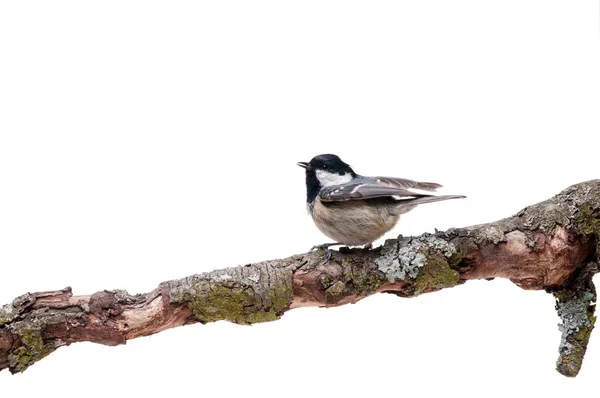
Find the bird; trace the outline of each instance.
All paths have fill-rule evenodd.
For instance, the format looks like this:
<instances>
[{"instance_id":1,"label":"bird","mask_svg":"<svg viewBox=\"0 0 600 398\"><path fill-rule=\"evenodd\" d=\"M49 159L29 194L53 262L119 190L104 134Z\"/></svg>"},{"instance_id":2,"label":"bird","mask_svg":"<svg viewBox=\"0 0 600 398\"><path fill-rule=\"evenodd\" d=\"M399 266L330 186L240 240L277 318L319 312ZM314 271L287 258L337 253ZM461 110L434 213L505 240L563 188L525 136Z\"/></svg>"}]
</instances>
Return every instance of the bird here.
<instances>
[{"instance_id":1,"label":"bird","mask_svg":"<svg viewBox=\"0 0 600 398\"><path fill-rule=\"evenodd\" d=\"M452 199L466 198L462 195L435 195L431 193L442 186L440 184L429 182L420 182L408 179L389 177L370 177L357 174L350 165L341 160L339 156L332 154L321 154L313 158L308 162L298 162L297 165L305 169L307 209L318 229L336 242L315 245L312 249L324 249L329 260L333 254L328 247L337 246L364 246L370 250L374 241L381 237L396 225L401 215L413 210L417 205Z\"/></svg>"}]
</instances>

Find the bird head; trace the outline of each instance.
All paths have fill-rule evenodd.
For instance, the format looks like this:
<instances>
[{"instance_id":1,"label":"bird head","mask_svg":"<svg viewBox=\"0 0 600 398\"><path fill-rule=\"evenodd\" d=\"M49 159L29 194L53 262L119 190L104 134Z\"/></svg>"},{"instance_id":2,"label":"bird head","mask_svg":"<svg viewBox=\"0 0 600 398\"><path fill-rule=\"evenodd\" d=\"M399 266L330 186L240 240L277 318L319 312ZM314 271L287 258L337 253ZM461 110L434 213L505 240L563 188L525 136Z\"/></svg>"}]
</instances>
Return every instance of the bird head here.
<instances>
[{"instance_id":1,"label":"bird head","mask_svg":"<svg viewBox=\"0 0 600 398\"><path fill-rule=\"evenodd\" d=\"M315 198L321 188L335 185L339 185L347 183L357 176L357 175L349 165L340 159L337 155L331 154L323 154L313 157L310 162L297 162L298 166L303 167L306 171L307 201L312 202Z\"/></svg>"}]
</instances>

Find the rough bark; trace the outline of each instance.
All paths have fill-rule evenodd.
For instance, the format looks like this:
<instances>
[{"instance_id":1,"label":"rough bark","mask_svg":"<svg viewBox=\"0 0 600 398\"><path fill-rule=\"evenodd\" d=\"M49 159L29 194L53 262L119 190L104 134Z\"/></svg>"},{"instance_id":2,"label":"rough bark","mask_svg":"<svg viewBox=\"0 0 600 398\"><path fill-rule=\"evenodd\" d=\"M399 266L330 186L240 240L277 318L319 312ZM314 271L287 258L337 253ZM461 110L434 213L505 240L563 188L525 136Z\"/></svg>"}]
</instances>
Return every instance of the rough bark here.
<instances>
[{"instance_id":1,"label":"rough bark","mask_svg":"<svg viewBox=\"0 0 600 398\"><path fill-rule=\"evenodd\" d=\"M162 283L148 294L132 295L123 290L103 291L87 296L73 296L69 288L57 291L28 293L0 308L0 369L8 368L13 373L22 371L62 346L81 341L87 341L110 345L124 344L127 340L156 333L166 329L196 322L205 323L224 320L240 324L249 324L275 320L288 310L304 306L337 306L355 302L370 295L381 292L407 297L455 286L472 279L507 278L524 289L543 289L555 296L562 334L557 370L567 376L575 376L579 371L595 319L594 306L596 295L591 277L598 271L600 232L600 179L572 186L551 199L524 209L513 216L496 222L413 237L401 237L386 241L383 246L372 250L348 249L335 252L329 262L323 251L310 252L286 258L220 270Z\"/></svg>"}]
</instances>

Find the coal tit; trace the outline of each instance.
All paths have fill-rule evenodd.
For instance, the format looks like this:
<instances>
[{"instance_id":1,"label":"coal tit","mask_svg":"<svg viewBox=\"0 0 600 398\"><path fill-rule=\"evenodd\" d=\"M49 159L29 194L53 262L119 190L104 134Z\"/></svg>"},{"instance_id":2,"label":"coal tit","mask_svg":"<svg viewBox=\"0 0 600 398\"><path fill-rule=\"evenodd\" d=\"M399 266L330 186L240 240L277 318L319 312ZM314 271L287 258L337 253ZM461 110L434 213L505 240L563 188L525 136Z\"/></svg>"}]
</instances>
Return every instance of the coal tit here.
<instances>
[{"instance_id":1,"label":"coal tit","mask_svg":"<svg viewBox=\"0 0 600 398\"><path fill-rule=\"evenodd\" d=\"M372 243L394 227L402 214L406 213L420 204L466 197L459 195L448 195L438 196L414 190L433 191L442 186L436 183L420 182L406 179L387 177L368 177L357 174L349 165L333 154L323 154L315 157L309 162L298 162L297 164L305 169L307 194L307 208L318 229L327 236L333 239L336 243L328 243L313 247L324 249L331 256L328 247L338 245L356 246L365 245L370 248Z\"/></svg>"}]
</instances>

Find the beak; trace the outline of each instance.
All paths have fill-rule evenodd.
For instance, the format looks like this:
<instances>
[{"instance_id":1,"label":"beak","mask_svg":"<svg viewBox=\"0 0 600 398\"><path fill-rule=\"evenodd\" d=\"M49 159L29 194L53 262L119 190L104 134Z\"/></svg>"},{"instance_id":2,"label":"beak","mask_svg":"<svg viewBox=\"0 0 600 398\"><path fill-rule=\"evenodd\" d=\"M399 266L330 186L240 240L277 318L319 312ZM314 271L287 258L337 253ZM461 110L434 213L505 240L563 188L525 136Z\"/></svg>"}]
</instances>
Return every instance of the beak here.
<instances>
[{"instance_id":1,"label":"beak","mask_svg":"<svg viewBox=\"0 0 600 398\"><path fill-rule=\"evenodd\" d=\"M309 169L309 164L306 162L298 162L297 165L305 169Z\"/></svg>"}]
</instances>

